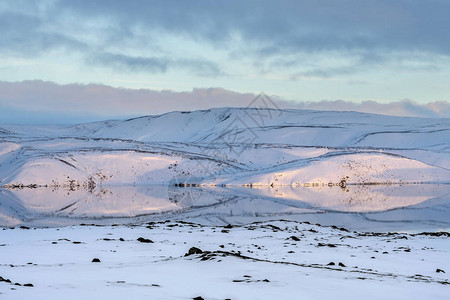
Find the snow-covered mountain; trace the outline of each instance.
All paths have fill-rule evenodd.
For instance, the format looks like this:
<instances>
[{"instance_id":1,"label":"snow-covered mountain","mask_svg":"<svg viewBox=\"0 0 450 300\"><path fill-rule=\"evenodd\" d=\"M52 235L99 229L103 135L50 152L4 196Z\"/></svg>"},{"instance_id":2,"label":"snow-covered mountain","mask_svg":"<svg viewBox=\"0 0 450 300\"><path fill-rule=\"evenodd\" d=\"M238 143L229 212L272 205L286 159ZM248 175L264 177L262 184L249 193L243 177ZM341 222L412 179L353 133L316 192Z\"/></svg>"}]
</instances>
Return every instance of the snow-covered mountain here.
<instances>
[{"instance_id":1,"label":"snow-covered mountain","mask_svg":"<svg viewBox=\"0 0 450 300\"><path fill-rule=\"evenodd\" d=\"M196 183L219 183L247 184L251 183L292 185L307 183L338 183L343 178L349 183L378 182L411 182L450 181L450 120L390 117L351 112L330 112L291 110L233 109L229 108L189 112L177 112L122 121L106 121L67 127L4 126L0 130L1 138L0 151L2 166L0 170L1 184L69 185L72 180L77 184L83 184L91 177L96 184L169 183L175 178L184 177L202 178Z\"/></svg>"},{"instance_id":2,"label":"snow-covered mountain","mask_svg":"<svg viewBox=\"0 0 450 300\"><path fill-rule=\"evenodd\" d=\"M450 184L450 119L434 119L395 117L351 112L334 112L245 108L218 108L209 110L186 112L175 112L126 120L116 120L68 126L0 126L0 185L4 186L0 191L4 200L0 212L5 221L13 212L30 211L50 214L55 212L121 216L138 215L156 211L172 210L180 207L179 195L184 195L179 185L193 185L204 190L208 187L216 187L214 193L220 189L247 194L273 201L285 201L298 204L313 203L312 207L329 208L345 211L378 211L414 205L449 192L448 188L432 189L402 199L390 196L389 201L354 204L355 200L387 193L371 188L362 189L351 185L384 186L415 183ZM116 186L161 185L169 188L169 196L161 192L138 191L140 204L125 200ZM118 206L93 210L80 202L88 203L89 195L101 195ZM340 203L316 203L331 191L344 194L334 197ZM70 195L58 196L57 202L48 201L48 192ZM344 202L352 202L343 208ZM44 186L48 189L33 189Z\"/></svg>"}]
</instances>

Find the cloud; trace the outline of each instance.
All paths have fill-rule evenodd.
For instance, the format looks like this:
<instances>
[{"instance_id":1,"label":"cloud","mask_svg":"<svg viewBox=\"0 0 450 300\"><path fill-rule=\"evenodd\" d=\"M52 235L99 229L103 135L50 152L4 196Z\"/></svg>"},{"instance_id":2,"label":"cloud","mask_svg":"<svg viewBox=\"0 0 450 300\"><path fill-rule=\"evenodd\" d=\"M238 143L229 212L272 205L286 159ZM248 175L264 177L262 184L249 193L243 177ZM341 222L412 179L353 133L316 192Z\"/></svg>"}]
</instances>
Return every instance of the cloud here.
<instances>
[{"instance_id":1,"label":"cloud","mask_svg":"<svg viewBox=\"0 0 450 300\"><path fill-rule=\"evenodd\" d=\"M384 103L369 100L358 103L341 100L323 100L325 101L312 102L292 103L293 107L301 109L323 110L344 111L355 111L369 113L399 116L436 118L437 117L450 118L450 103L445 101L437 101L424 104L420 104L412 100L407 100Z\"/></svg>"},{"instance_id":2,"label":"cloud","mask_svg":"<svg viewBox=\"0 0 450 300\"><path fill-rule=\"evenodd\" d=\"M85 85L77 84L59 85L54 82L34 81L12 82L0 82L0 118L3 122L38 123L51 123L58 122L72 123L117 118L155 114L178 110L185 111L211 108L216 107L245 107L251 104L256 95L249 93L239 93L219 88L194 89L189 92L176 92L168 90L157 91L146 89L137 90L111 87L106 85L92 84ZM387 103L381 103L374 101L367 101L356 103L341 100L312 102L295 102L273 96L272 98L280 108L292 108L322 110L355 111L403 116L436 117L443 117L450 118L450 103L445 101L422 104L409 100Z\"/></svg>"},{"instance_id":3,"label":"cloud","mask_svg":"<svg viewBox=\"0 0 450 300\"><path fill-rule=\"evenodd\" d=\"M37 16L14 12L0 12L0 53L17 56L30 57L37 56L47 51L59 49L82 51L81 50L88 48L83 42L70 38L63 33L47 31L42 29L45 21Z\"/></svg>"},{"instance_id":4,"label":"cloud","mask_svg":"<svg viewBox=\"0 0 450 300\"><path fill-rule=\"evenodd\" d=\"M102 66L107 66L110 68L114 68L121 72L123 71L130 72L165 73L170 68L183 69L200 76L213 77L224 74L215 63L206 60L196 59L173 59L166 57L152 57L132 56L119 54L105 53L99 53L87 58L87 63Z\"/></svg>"},{"instance_id":5,"label":"cloud","mask_svg":"<svg viewBox=\"0 0 450 300\"><path fill-rule=\"evenodd\" d=\"M435 73L443 69L443 65L441 65L436 57L428 57L424 55L403 52L399 53L381 53L377 54L373 53L360 52L354 53L352 58L344 60L344 61L331 66L322 65L318 63L309 64L304 70L295 72L288 77L292 80L317 78L322 79L335 78L347 75L355 75L353 74L363 75L374 70L384 70L389 69L397 73L403 71L408 73L420 71L431 72ZM278 64L278 59L273 64ZM295 62L290 63L295 65Z\"/></svg>"},{"instance_id":6,"label":"cloud","mask_svg":"<svg viewBox=\"0 0 450 300\"><path fill-rule=\"evenodd\" d=\"M237 107L245 105L253 100L254 95L237 93L219 88L199 89L194 89L190 92L177 92L166 90L158 91L146 89L134 89L116 88L109 86L97 84L90 84L86 85L76 84L61 85L51 82L46 82L38 80L11 83L7 82L0 82L0 107L54 114L70 112L76 118L81 115L86 114L94 115L98 118L111 118L129 116L135 116L151 114L158 114L176 110L193 110L224 106Z\"/></svg>"},{"instance_id":7,"label":"cloud","mask_svg":"<svg viewBox=\"0 0 450 300\"><path fill-rule=\"evenodd\" d=\"M77 1L31 1L13 1L0 6L0 50L10 54L32 56L56 49L63 49L83 55L88 63L94 61L96 66L111 68L119 72L126 70L154 73L160 73L180 69L202 76L221 76L229 61L246 59L263 64L285 57L291 57L293 62L288 65L277 65L278 68L295 69L293 77L333 77L357 73L372 65L385 66L395 69L405 56L416 62L425 62L419 69L434 71L441 66L439 61L431 62L428 57L450 57L449 19L450 2L439 0L422 1L418 0L369 0L365 1L353 0L340 1L292 0L270 1L266 0L228 1L181 1L111 0L107 2L83 0ZM320 63L317 68L307 69L302 68L306 56L320 53L325 57L336 56L354 57L356 61L345 66L329 66ZM209 54L205 49L228 52L233 58L228 60ZM187 40L196 45L197 49L180 53Z\"/></svg>"},{"instance_id":8,"label":"cloud","mask_svg":"<svg viewBox=\"0 0 450 300\"><path fill-rule=\"evenodd\" d=\"M120 71L147 71L151 73L157 73L159 72L164 73L167 71L169 60L165 58L145 57L135 57L118 54L105 53L101 53L88 58L86 62L91 63L98 65L105 65L116 68Z\"/></svg>"},{"instance_id":9,"label":"cloud","mask_svg":"<svg viewBox=\"0 0 450 300\"><path fill-rule=\"evenodd\" d=\"M378 49L404 50L413 48L417 50L434 52L448 55L450 48L450 40L442 40L442 37L447 36L450 23L447 13L450 8L450 3L438 0L427 1L413 0L405 0L389 1L385 0L351 1L317 1L313 0L255 1L172 1L148 1L142 0L126 2L119 0L108 1L108 6L101 2L87 1L59 1L54 8L59 12L69 13L88 19L96 19L108 16L123 26L130 28L137 26L174 34L184 34L193 38L206 40L224 45L236 31L247 41L261 43L261 49L272 49L268 54L307 51L363 49L369 50Z\"/></svg>"}]
</instances>

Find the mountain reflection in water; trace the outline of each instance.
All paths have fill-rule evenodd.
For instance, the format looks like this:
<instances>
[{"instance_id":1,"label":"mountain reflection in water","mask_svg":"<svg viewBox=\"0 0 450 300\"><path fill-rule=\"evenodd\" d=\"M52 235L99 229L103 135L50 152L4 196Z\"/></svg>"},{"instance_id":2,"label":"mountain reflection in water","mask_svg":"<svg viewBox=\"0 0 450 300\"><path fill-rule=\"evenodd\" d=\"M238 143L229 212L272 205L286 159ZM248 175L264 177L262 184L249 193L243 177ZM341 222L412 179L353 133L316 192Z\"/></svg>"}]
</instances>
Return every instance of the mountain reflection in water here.
<instances>
[{"instance_id":1,"label":"mountain reflection in water","mask_svg":"<svg viewBox=\"0 0 450 300\"><path fill-rule=\"evenodd\" d=\"M128 223L174 219L213 225L240 224L273 219L286 219L347 227L348 229L373 231L382 230L419 230L436 229L447 230L450 226L448 215L450 211L450 184L420 184L416 185L351 185L344 188L327 186L310 188L285 186L252 188L240 187L179 187L163 185L111 186L98 187L92 191L43 188L31 189L0 190L0 225L28 224L47 225L57 223L77 224L89 220L104 224L115 223Z\"/></svg>"}]
</instances>

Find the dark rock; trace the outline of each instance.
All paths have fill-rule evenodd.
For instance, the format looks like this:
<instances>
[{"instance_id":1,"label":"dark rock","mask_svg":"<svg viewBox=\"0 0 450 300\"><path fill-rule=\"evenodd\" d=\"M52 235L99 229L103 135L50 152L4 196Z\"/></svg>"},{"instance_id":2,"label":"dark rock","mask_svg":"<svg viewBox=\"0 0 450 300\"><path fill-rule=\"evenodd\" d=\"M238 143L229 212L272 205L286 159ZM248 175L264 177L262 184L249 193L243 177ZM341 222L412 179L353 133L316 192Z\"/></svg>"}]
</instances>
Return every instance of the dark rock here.
<instances>
[{"instance_id":1,"label":"dark rock","mask_svg":"<svg viewBox=\"0 0 450 300\"><path fill-rule=\"evenodd\" d=\"M27 287L34 287L34 285L30 283L26 283L28 284L25 284L22 286Z\"/></svg>"},{"instance_id":2,"label":"dark rock","mask_svg":"<svg viewBox=\"0 0 450 300\"><path fill-rule=\"evenodd\" d=\"M119 241L123 241L121 242L126 241L122 238L120 238Z\"/></svg>"},{"instance_id":3,"label":"dark rock","mask_svg":"<svg viewBox=\"0 0 450 300\"><path fill-rule=\"evenodd\" d=\"M30 228L26 226L20 226L21 229L29 230Z\"/></svg>"},{"instance_id":4,"label":"dark rock","mask_svg":"<svg viewBox=\"0 0 450 300\"><path fill-rule=\"evenodd\" d=\"M92 261L93 263L97 263L101 262L100 259L96 258L95 257Z\"/></svg>"},{"instance_id":5,"label":"dark rock","mask_svg":"<svg viewBox=\"0 0 450 300\"><path fill-rule=\"evenodd\" d=\"M224 245L219 245L220 248L224 248Z\"/></svg>"},{"instance_id":6,"label":"dark rock","mask_svg":"<svg viewBox=\"0 0 450 300\"><path fill-rule=\"evenodd\" d=\"M333 262L331 262L326 265L328 266L333 266L336 264Z\"/></svg>"},{"instance_id":7,"label":"dark rock","mask_svg":"<svg viewBox=\"0 0 450 300\"><path fill-rule=\"evenodd\" d=\"M321 247L326 247L324 246L331 247L336 247L336 245L334 244L318 243L318 245L316 246Z\"/></svg>"},{"instance_id":8,"label":"dark rock","mask_svg":"<svg viewBox=\"0 0 450 300\"><path fill-rule=\"evenodd\" d=\"M196 247L191 247L187 253L184 255L187 256L197 254L202 254L203 252L202 250Z\"/></svg>"},{"instance_id":9,"label":"dark rock","mask_svg":"<svg viewBox=\"0 0 450 300\"><path fill-rule=\"evenodd\" d=\"M76 244L80 244L82 243L78 241L74 241L71 243Z\"/></svg>"},{"instance_id":10,"label":"dark rock","mask_svg":"<svg viewBox=\"0 0 450 300\"><path fill-rule=\"evenodd\" d=\"M205 299L200 296L198 296L191 299L196 300L203 300Z\"/></svg>"},{"instance_id":11,"label":"dark rock","mask_svg":"<svg viewBox=\"0 0 450 300\"><path fill-rule=\"evenodd\" d=\"M281 232L282 229L274 225L270 224L267 225L272 228L274 230L280 230Z\"/></svg>"},{"instance_id":12,"label":"dark rock","mask_svg":"<svg viewBox=\"0 0 450 300\"><path fill-rule=\"evenodd\" d=\"M20 283L14 283L14 285L18 286L22 286L21 285Z\"/></svg>"},{"instance_id":13,"label":"dark rock","mask_svg":"<svg viewBox=\"0 0 450 300\"><path fill-rule=\"evenodd\" d=\"M436 273L445 273L445 271L441 269L436 269Z\"/></svg>"},{"instance_id":14,"label":"dark rock","mask_svg":"<svg viewBox=\"0 0 450 300\"><path fill-rule=\"evenodd\" d=\"M448 232L421 232L423 233L413 234L413 236L420 235L430 236L439 237L443 236L446 237L450 237L450 233Z\"/></svg>"},{"instance_id":15,"label":"dark rock","mask_svg":"<svg viewBox=\"0 0 450 300\"><path fill-rule=\"evenodd\" d=\"M223 230L220 232L225 233L229 233L229 230Z\"/></svg>"},{"instance_id":16,"label":"dark rock","mask_svg":"<svg viewBox=\"0 0 450 300\"><path fill-rule=\"evenodd\" d=\"M142 243L154 243L152 240L141 237L140 237L136 240Z\"/></svg>"},{"instance_id":17,"label":"dark rock","mask_svg":"<svg viewBox=\"0 0 450 300\"><path fill-rule=\"evenodd\" d=\"M341 267L347 267L341 262L340 261L338 265Z\"/></svg>"},{"instance_id":18,"label":"dark rock","mask_svg":"<svg viewBox=\"0 0 450 300\"><path fill-rule=\"evenodd\" d=\"M290 239L294 241L299 241L301 240L297 237L295 236L291 236L287 239Z\"/></svg>"},{"instance_id":19,"label":"dark rock","mask_svg":"<svg viewBox=\"0 0 450 300\"><path fill-rule=\"evenodd\" d=\"M224 228L228 229L232 229L234 227L230 224L226 225L228 226L224 226Z\"/></svg>"}]
</instances>

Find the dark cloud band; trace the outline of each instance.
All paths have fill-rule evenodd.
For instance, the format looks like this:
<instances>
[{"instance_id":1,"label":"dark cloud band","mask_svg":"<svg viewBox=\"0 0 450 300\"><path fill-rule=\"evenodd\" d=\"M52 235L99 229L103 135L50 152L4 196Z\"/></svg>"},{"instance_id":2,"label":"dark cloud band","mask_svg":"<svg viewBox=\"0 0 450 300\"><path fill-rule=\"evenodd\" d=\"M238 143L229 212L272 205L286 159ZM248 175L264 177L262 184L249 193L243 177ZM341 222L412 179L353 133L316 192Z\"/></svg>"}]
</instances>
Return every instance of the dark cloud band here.
<instances>
[{"instance_id":1,"label":"dark cloud band","mask_svg":"<svg viewBox=\"0 0 450 300\"><path fill-rule=\"evenodd\" d=\"M256 95L248 93L239 93L219 88L195 89L189 92L159 91L146 89L134 90L93 84L85 85L77 84L61 85L51 82L38 81L10 82L0 82L0 118L4 124L10 122L9 113L14 112L15 120L22 119L23 123L42 122L78 122L91 121L110 118L120 118L163 113L178 110L191 110L206 109L216 107L244 107L250 104ZM406 100L398 102L380 103L373 101L366 101L359 103L340 100L334 100L315 102L296 102L274 97L273 99L280 108L292 108L322 110L355 111L403 116L436 117L450 118L450 103L445 101L420 104L411 100ZM70 110L70 118L66 117Z\"/></svg>"}]
</instances>

